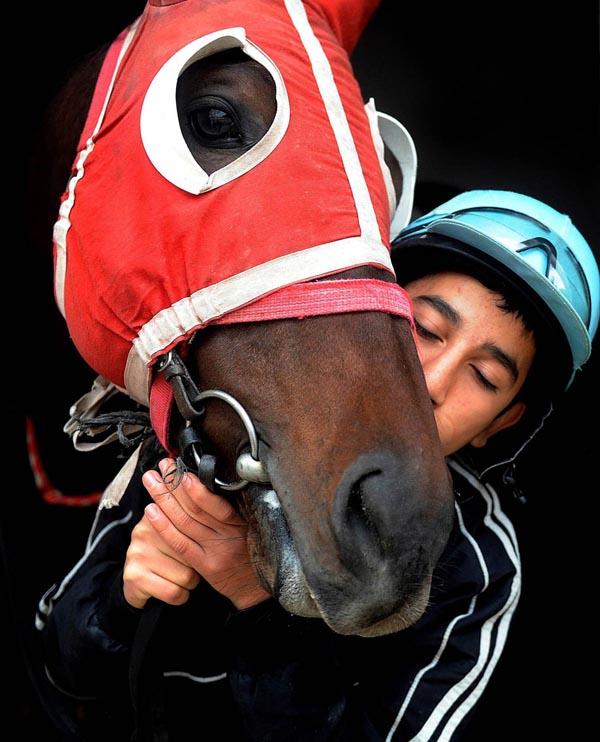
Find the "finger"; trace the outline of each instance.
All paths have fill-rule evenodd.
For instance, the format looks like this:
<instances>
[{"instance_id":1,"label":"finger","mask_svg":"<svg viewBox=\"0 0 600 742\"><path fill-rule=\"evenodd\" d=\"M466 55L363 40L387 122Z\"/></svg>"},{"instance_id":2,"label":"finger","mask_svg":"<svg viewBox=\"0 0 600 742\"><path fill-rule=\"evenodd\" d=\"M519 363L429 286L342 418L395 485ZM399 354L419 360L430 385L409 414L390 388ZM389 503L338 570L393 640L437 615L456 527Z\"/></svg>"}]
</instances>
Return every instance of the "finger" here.
<instances>
[{"instance_id":1,"label":"finger","mask_svg":"<svg viewBox=\"0 0 600 742\"><path fill-rule=\"evenodd\" d=\"M135 553L132 553L130 560L130 569L137 569L140 575L146 575L153 574L162 579L187 590L193 590L200 582L200 575L191 567L177 560L162 553L155 553L149 559L147 555L144 559L136 558Z\"/></svg>"},{"instance_id":2,"label":"finger","mask_svg":"<svg viewBox=\"0 0 600 742\"><path fill-rule=\"evenodd\" d=\"M202 563L202 559L205 554L205 549L201 542L196 541L180 531L169 518L163 513L158 505L154 504L146 505L145 512L152 526L165 542L170 549L177 555L176 558L181 561L199 571L201 571L198 565Z\"/></svg>"},{"instance_id":3,"label":"finger","mask_svg":"<svg viewBox=\"0 0 600 742\"><path fill-rule=\"evenodd\" d=\"M215 520L217 523L236 526L246 525L246 522L227 499L217 494L213 493L205 486L193 472L186 472L182 481L183 490L189 501L193 510L192 515L201 510ZM206 520L203 522L210 522Z\"/></svg>"},{"instance_id":4,"label":"finger","mask_svg":"<svg viewBox=\"0 0 600 742\"><path fill-rule=\"evenodd\" d=\"M146 559L148 554L159 552L173 559L177 559L177 555L168 545L153 526L146 512L144 512L143 516L132 532L131 544L129 548L133 555L141 559Z\"/></svg>"},{"instance_id":5,"label":"finger","mask_svg":"<svg viewBox=\"0 0 600 742\"><path fill-rule=\"evenodd\" d=\"M184 472L181 478L178 477L174 460L166 457L160 461L158 465L163 478L164 485L177 500L180 505L190 517L210 528L223 534L223 526L234 527L245 526L246 522L226 499L211 492L199 479L196 475L188 471ZM229 536L236 535L227 528L225 534Z\"/></svg>"},{"instance_id":6,"label":"finger","mask_svg":"<svg viewBox=\"0 0 600 742\"><path fill-rule=\"evenodd\" d=\"M171 557L161 554L159 558L155 559L151 567L151 572L157 576L171 583L187 590L193 590L200 583L200 575L192 568Z\"/></svg>"},{"instance_id":7,"label":"finger","mask_svg":"<svg viewBox=\"0 0 600 742\"><path fill-rule=\"evenodd\" d=\"M149 597L154 597L166 603L173 605L181 605L188 601L191 591L152 572L141 572L136 564L125 566L124 575L124 592L127 602L138 608L143 608Z\"/></svg>"},{"instance_id":8,"label":"finger","mask_svg":"<svg viewBox=\"0 0 600 742\"><path fill-rule=\"evenodd\" d=\"M179 502L182 489L181 484L176 488L170 491L165 483L156 472L151 471L144 473L142 480L148 492L154 501L159 506L163 513L180 532L197 542L201 542L216 535L215 530L201 521L189 515Z\"/></svg>"},{"instance_id":9,"label":"finger","mask_svg":"<svg viewBox=\"0 0 600 742\"><path fill-rule=\"evenodd\" d=\"M186 471L179 475L174 460L166 457L159 462L158 467L161 473L163 481L172 494L177 500L180 505L190 517L203 524L208 528L215 530L219 527L220 523L198 503L193 501L189 496L186 489L186 484L191 473ZM196 477L196 481L200 487L207 495L212 496L212 494Z\"/></svg>"},{"instance_id":10,"label":"finger","mask_svg":"<svg viewBox=\"0 0 600 742\"><path fill-rule=\"evenodd\" d=\"M195 477L201 489L204 490L207 496L204 502L195 501L189 494L187 490L187 485L192 472L185 471L178 481L178 485L172 492L181 506L190 517L199 522L203 523L207 527L216 530L220 527L221 523L212 516L203 506L211 495L213 494ZM174 467L171 466L172 460L168 459L164 459L158 463L164 480L169 484L173 479L172 472Z\"/></svg>"},{"instance_id":11,"label":"finger","mask_svg":"<svg viewBox=\"0 0 600 742\"><path fill-rule=\"evenodd\" d=\"M197 571L201 576L206 578L218 572L223 572L230 569L239 570L241 565L240 558L247 561L248 557L245 534L236 534L234 538L213 537L202 542L198 542L182 533L175 526L156 504L146 505L145 511L152 526L171 551L176 554L175 558Z\"/></svg>"}]
</instances>

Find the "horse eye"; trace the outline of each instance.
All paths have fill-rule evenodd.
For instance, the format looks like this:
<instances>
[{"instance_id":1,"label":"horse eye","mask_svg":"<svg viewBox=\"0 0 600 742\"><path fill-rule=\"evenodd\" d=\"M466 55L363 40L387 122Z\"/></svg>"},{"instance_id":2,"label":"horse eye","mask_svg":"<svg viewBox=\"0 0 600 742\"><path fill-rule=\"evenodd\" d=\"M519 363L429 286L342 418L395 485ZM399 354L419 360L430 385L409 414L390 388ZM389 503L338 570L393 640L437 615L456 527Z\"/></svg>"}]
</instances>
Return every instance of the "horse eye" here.
<instances>
[{"instance_id":1,"label":"horse eye","mask_svg":"<svg viewBox=\"0 0 600 742\"><path fill-rule=\"evenodd\" d=\"M238 142L242 138L241 133L235 120L232 114L222 109L207 105L196 108L188 114L188 119L191 130L194 136L200 143L209 144Z\"/></svg>"}]
</instances>

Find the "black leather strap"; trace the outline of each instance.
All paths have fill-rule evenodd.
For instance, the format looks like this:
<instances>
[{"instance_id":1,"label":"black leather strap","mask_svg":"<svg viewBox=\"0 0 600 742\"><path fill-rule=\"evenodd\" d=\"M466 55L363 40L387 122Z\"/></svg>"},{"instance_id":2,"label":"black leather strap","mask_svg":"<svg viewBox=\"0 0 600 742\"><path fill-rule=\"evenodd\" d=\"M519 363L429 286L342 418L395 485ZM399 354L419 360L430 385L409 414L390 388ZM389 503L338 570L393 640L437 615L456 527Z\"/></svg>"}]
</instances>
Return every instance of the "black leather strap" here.
<instances>
[{"instance_id":1,"label":"black leather strap","mask_svg":"<svg viewBox=\"0 0 600 742\"><path fill-rule=\"evenodd\" d=\"M132 738L132 742L168 742L168 735L165 704L164 681L162 673L161 652L159 644L152 641L165 604L154 598L150 598L146 604L134 638L131 654L129 674L130 693L134 712L135 729Z\"/></svg>"}]
</instances>

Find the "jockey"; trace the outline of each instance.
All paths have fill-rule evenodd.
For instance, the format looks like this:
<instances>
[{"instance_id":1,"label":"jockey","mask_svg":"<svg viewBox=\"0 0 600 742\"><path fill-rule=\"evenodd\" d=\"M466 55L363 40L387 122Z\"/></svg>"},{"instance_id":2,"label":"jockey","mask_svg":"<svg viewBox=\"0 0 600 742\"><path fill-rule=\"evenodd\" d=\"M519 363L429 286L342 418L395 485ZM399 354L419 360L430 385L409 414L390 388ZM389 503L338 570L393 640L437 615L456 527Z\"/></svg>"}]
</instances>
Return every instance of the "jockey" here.
<instances>
[{"instance_id":1,"label":"jockey","mask_svg":"<svg viewBox=\"0 0 600 742\"><path fill-rule=\"evenodd\" d=\"M392 255L397 278L413 298L419 350L439 430L447 454L461 450L461 458L484 477L500 468L504 484L513 484L517 458L541 429L562 393L569 388L591 352L591 343L598 325L600 290L597 265L589 245L568 217L530 196L507 191L480 190L467 192L455 197L409 224L394 241ZM477 291L490 301L495 294L499 312L521 335L515 339L513 361L522 352L528 357L519 369L493 347L480 355L467 344L447 372L439 369L456 339L464 340L447 305L454 306L461 291L472 313L471 318L476 323ZM473 392L458 383L457 373L470 373L492 404L482 406L479 419L475 418ZM425 281L427 292L455 298L441 303L421 296ZM459 410L466 397L470 402L468 414ZM439 386L441 380L453 387ZM501 347L510 341L502 337ZM458 406L453 394L458 391ZM489 445L491 437L501 434Z\"/></svg>"},{"instance_id":2,"label":"jockey","mask_svg":"<svg viewBox=\"0 0 600 742\"><path fill-rule=\"evenodd\" d=\"M404 227L395 241L392 255L398 277L412 299L416 324L416 340L444 453L455 484L455 525L434 573L429 607L416 623L401 632L371 639L334 634L322 621L290 615L266 592L255 575L246 550L244 522L225 499L208 491L190 471L175 485L169 477L175 462L163 454L157 469L143 474L144 492L134 476L117 507L98 514L84 557L63 582L49 590L41 602L38 626L45 634L47 674L62 695L103 699L113 718L120 707L126 716L128 667L143 667L140 677L155 679L147 690L154 721L166 719L170 740L188 739L193 727L209 736L215 722L224 739L458 740L499 659L520 593L521 570L518 543L509 515L515 503L485 481L488 473L513 465L528 441L536 434L558 395L568 388L589 356L598 321L600 291L597 265L588 244L567 216L530 197L503 191L472 191L458 196ZM140 656L138 626L149 597L168 603L155 637L159 652ZM209 526L214 533L201 547L194 534ZM497 441L493 459L482 454ZM550 348L554 364L545 362ZM501 484L515 487L507 476Z\"/></svg>"}]
</instances>

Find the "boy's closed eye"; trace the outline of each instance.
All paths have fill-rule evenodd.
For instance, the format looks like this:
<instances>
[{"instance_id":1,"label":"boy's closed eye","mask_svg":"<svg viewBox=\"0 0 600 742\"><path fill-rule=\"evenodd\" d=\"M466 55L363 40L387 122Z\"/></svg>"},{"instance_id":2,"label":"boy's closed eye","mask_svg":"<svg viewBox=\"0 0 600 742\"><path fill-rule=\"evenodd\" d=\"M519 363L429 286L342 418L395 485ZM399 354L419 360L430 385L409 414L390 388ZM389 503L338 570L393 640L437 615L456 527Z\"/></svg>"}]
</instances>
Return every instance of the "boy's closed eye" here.
<instances>
[{"instance_id":1,"label":"boy's closed eye","mask_svg":"<svg viewBox=\"0 0 600 742\"><path fill-rule=\"evenodd\" d=\"M486 390L494 393L498 393L498 386L491 381L476 365L470 363L474 377L479 384ZM442 337L426 327L426 326L415 317L415 325L418 335L426 341L442 343L443 341Z\"/></svg>"},{"instance_id":2,"label":"boy's closed eye","mask_svg":"<svg viewBox=\"0 0 600 742\"><path fill-rule=\"evenodd\" d=\"M428 340L439 341L441 342L441 338L433 332L425 327L422 323L418 321L415 316L414 320L416 329L418 334L423 338Z\"/></svg>"}]
</instances>

